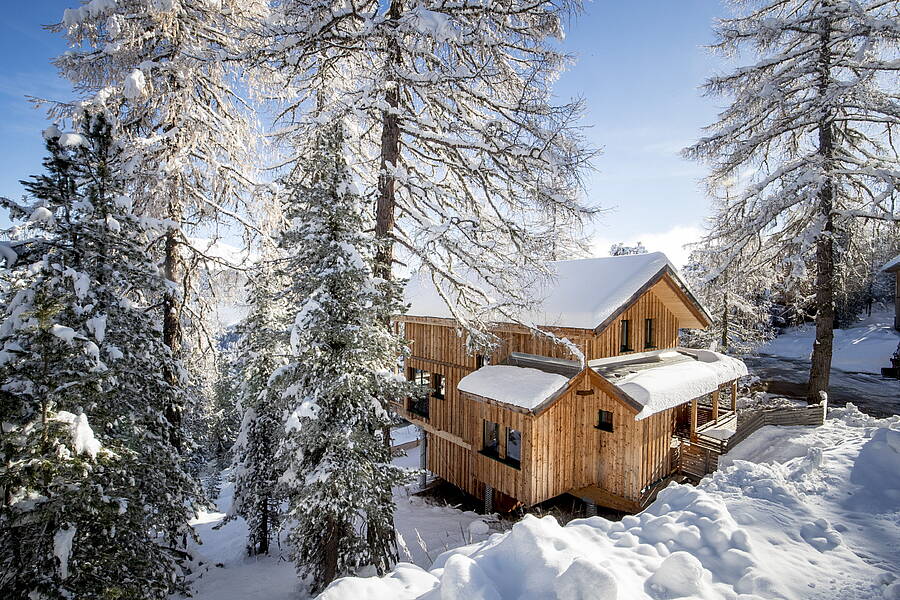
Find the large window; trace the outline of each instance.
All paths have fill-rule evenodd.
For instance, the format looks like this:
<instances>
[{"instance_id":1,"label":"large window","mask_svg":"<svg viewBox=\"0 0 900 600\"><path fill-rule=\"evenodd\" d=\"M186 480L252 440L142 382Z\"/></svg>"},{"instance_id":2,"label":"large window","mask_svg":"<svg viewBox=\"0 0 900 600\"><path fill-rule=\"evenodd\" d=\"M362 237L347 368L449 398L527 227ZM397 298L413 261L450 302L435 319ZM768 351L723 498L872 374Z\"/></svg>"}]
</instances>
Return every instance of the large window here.
<instances>
[{"instance_id":1,"label":"large window","mask_svg":"<svg viewBox=\"0 0 900 600\"><path fill-rule=\"evenodd\" d=\"M500 444L499 431L499 424L485 420L483 427L483 444L482 453L495 457L499 457Z\"/></svg>"},{"instance_id":2,"label":"large window","mask_svg":"<svg viewBox=\"0 0 900 600\"><path fill-rule=\"evenodd\" d=\"M654 325L654 319L650 318L645 319L644 344L644 348L650 349L656 347Z\"/></svg>"},{"instance_id":3,"label":"large window","mask_svg":"<svg viewBox=\"0 0 900 600\"><path fill-rule=\"evenodd\" d=\"M511 428L506 428L506 458L508 463L512 466L519 468L521 461L521 432Z\"/></svg>"},{"instance_id":4,"label":"large window","mask_svg":"<svg viewBox=\"0 0 900 600\"><path fill-rule=\"evenodd\" d=\"M620 352L627 352L633 350L630 343L630 320L624 319L620 321Z\"/></svg>"},{"instance_id":5,"label":"large window","mask_svg":"<svg viewBox=\"0 0 900 600\"><path fill-rule=\"evenodd\" d=\"M409 399L408 410L412 413L427 419L429 416L429 392L422 396ZM431 387L431 373L420 369L410 368L409 370L408 379L418 385L425 387Z\"/></svg>"},{"instance_id":6,"label":"large window","mask_svg":"<svg viewBox=\"0 0 900 600\"><path fill-rule=\"evenodd\" d=\"M598 410L598 423L595 427L598 429L609 432L613 432L613 412L604 410Z\"/></svg>"}]
</instances>

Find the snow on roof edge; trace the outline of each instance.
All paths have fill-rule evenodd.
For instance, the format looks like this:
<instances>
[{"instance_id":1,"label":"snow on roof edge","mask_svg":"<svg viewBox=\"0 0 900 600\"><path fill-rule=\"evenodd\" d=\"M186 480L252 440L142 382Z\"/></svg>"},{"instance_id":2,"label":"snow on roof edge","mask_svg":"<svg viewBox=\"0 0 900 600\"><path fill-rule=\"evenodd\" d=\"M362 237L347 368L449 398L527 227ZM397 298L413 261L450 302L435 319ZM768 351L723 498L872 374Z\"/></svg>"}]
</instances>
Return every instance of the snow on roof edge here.
<instances>
[{"instance_id":1,"label":"snow on roof edge","mask_svg":"<svg viewBox=\"0 0 900 600\"><path fill-rule=\"evenodd\" d=\"M476 395L510 405L531 410L568 385L570 378L532 368L507 365L487 365L463 377L456 386L459 391Z\"/></svg>"},{"instance_id":2,"label":"snow on roof edge","mask_svg":"<svg viewBox=\"0 0 900 600\"><path fill-rule=\"evenodd\" d=\"M881 269L881 271L886 271L893 270L900 267L900 254L899 254L893 258L886 263Z\"/></svg>"}]
</instances>

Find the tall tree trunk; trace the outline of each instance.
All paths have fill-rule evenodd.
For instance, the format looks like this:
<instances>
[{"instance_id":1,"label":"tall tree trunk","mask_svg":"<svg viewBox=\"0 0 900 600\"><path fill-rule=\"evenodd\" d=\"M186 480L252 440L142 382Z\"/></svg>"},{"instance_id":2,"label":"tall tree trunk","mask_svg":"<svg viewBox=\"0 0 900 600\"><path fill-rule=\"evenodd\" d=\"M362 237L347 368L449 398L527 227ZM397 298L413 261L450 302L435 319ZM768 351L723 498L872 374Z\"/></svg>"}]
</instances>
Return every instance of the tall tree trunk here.
<instances>
[{"instance_id":1,"label":"tall tree trunk","mask_svg":"<svg viewBox=\"0 0 900 600\"><path fill-rule=\"evenodd\" d=\"M832 115L823 110L818 122L819 153L822 158L824 181L818 195L819 213L823 221L823 230L816 240L816 337L813 347L807 394L807 402L820 402L822 393L828 389L832 357L834 330L834 223L833 219L834 189L831 172L834 148ZM819 97L824 98L828 92L831 65L830 48L831 23L826 16L820 20L819 83Z\"/></svg>"},{"instance_id":2,"label":"tall tree trunk","mask_svg":"<svg viewBox=\"0 0 900 600\"><path fill-rule=\"evenodd\" d=\"M397 109L400 104L400 90L393 72L401 60L401 50L395 37L391 37L387 49L387 78L389 85L385 93L385 102L388 108L382 114L382 129L380 155L380 169L378 183L375 228L375 234L378 245L375 260L375 275L387 281L392 280L393 250L393 236L396 208L395 170L400 154L400 124ZM367 539L369 550L378 574L382 575L398 560L392 515L389 522L383 528L374 518L367 521ZM397 30L402 12L402 0L392 0L386 16L391 27ZM386 453L390 455L391 440L390 427L383 427L382 435ZM384 327L391 328L389 318Z\"/></svg>"},{"instance_id":3,"label":"tall tree trunk","mask_svg":"<svg viewBox=\"0 0 900 600\"><path fill-rule=\"evenodd\" d=\"M180 314L181 310L179 293L174 287L167 290L163 299L163 342L170 350L173 357L178 358L180 354L182 342L182 333L180 321ZM180 254L179 230L171 227L167 232L165 237L164 274L166 279L178 285L183 275L183 266ZM165 416L170 425L170 440L176 450L181 453L183 449L181 430L182 420L182 406L173 402L165 407ZM169 208L169 218L175 223L181 223L183 212L180 206L173 202ZM168 383L174 386L180 386L179 373L166 371L165 375Z\"/></svg>"}]
</instances>

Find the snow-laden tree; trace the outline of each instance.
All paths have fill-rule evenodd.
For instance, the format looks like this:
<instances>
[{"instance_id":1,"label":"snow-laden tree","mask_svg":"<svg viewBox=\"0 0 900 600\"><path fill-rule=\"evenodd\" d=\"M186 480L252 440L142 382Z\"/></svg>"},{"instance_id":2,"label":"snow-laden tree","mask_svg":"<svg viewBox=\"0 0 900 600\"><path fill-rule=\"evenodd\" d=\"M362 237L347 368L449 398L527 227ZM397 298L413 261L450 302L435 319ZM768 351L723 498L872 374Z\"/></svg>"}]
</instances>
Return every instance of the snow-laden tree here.
<instances>
[{"instance_id":1,"label":"snow-laden tree","mask_svg":"<svg viewBox=\"0 0 900 600\"><path fill-rule=\"evenodd\" d=\"M628 245L622 242L616 243L610 246L609 252L610 256L614 256L635 255L644 254L648 252L645 246L639 241L634 245Z\"/></svg>"},{"instance_id":2,"label":"snow-laden tree","mask_svg":"<svg viewBox=\"0 0 900 600\"><path fill-rule=\"evenodd\" d=\"M807 398L816 402L828 385L832 351L835 292L835 262L856 219L898 220L893 204L900 175L895 136L900 117L900 86L898 82L897 52L900 35L900 10L895 2L880 0L843 1L835 0L753 0L738 3L740 15L717 23L718 40L714 48L732 56L744 51L758 55L756 62L707 81L706 93L730 97L732 102L707 129L708 135L686 150L685 156L711 161L710 188L717 189L751 172L744 192L728 200L722 207L717 229L708 236L709 243L723 240L724 264L738 263L735 277L741 277L739 258L760 235L785 264L785 273L804 272L807 262L812 264L815 276L816 339L813 348Z\"/></svg>"},{"instance_id":3,"label":"snow-laden tree","mask_svg":"<svg viewBox=\"0 0 900 600\"><path fill-rule=\"evenodd\" d=\"M391 422L387 403L410 395L411 385L393 371L406 349L401 338L383 325L392 316L402 313L397 284L374 275L376 243L363 216L363 208L343 156L343 137L341 124L324 125L306 147L304 167L285 182L283 211L287 226L281 238L283 272L292 276L288 296L295 317L291 334L292 361L277 377L286 406L285 438L282 444L282 482L292 524L290 534L293 556L301 576L311 575L313 590L320 590L333 579L372 564L383 574L397 558L391 488L405 479L404 470L391 464L390 448L378 436Z\"/></svg>"},{"instance_id":4,"label":"snow-laden tree","mask_svg":"<svg viewBox=\"0 0 900 600\"><path fill-rule=\"evenodd\" d=\"M735 276L734 264L724 264L723 258L726 254L723 247L706 242L695 245L682 271L690 288L710 313L712 319L709 327L703 330L692 330L683 332L685 345L691 347L712 348L725 353L748 353L772 337L772 300L773 272L770 266L771 262L759 245L748 246L740 260L743 270L739 276Z\"/></svg>"},{"instance_id":5,"label":"snow-laden tree","mask_svg":"<svg viewBox=\"0 0 900 600\"><path fill-rule=\"evenodd\" d=\"M15 242L3 244L2 288L4 292L0 329L0 396L2 464L0 475L3 503L0 513L0 587L9 598L165 598L183 588L184 539L193 535L188 524L197 490L170 442L173 425L166 417L165 407L181 401L182 388L169 382L166 373L182 371L167 347L151 304L163 292L164 279L145 249L154 235L151 221L135 216L121 180L122 153L109 124L101 117L81 117L82 131L62 134L55 126L44 132L49 156L44 162L46 173L23 183L31 196L20 202L2 199L16 225L4 233Z\"/></svg>"},{"instance_id":6,"label":"snow-laden tree","mask_svg":"<svg viewBox=\"0 0 900 600\"><path fill-rule=\"evenodd\" d=\"M237 393L242 417L238 439L235 445L233 465L234 495L228 518L243 517L248 525L248 553L253 554L268 554L270 540L278 533L283 517L282 503L283 496L279 487L279 478L283 471L276 458L284 430L284 404L279 386L269 380L287 363L289 322L282 297L287 281L275 271L275 255L264 241L264 249L253 271L249 288L250 312L237 328L239 339L235 353L237 357L235 369L240 379Z\"/></svg>"},{"instance_id":7,"label":"snow-laden tree","mask_svg":"<svg viewBox=\"0 0 900 600\"><path fill-rule=\"evenodd\" d=\"M552 101L552 83L571 58L559 50L564 20L581 9L578 0L483 2L445 2L437 0L353 0L337 3L320 0L286 0L276 4L264 34L273 37L260 55L272 63L277 85L289 95L278 119L278 136L298 146L319 123L340 120L346 124L349 161L375 216L373 227L380 244L376 262L377 275L390 280L395 253L430 272L445 294L453 296L452 311L471 334L485 328L492 319L519 321L522 307L530 303L522 288L546 273L544 262L567 252L581 236L582 221L594 212L580 202L582 172L594 153L584 146L577 123L583 107L580 100L557 106ZM296 153L289 160L304 159Z\"/></svg>"},{"instance_id":8,"label":"snow-laden tree","mask_svg":"<svg viewBox=\"0 0 900 600\"><path fill-rule=\"evenodd\" d=\"M179 356L183 338L182 325L199 319L188 299L194 278L187 265L195 264L199 250L189 244L185 231L196 226L211 230L224 221L244 223L246 190L253 184L254 158L258 150L253 114L240 94L239 64L225 61L239 51L244 29L266 12L264 0L170 1L146 0L90 0L79 7L66 10L62 22L51 28L63 34L72 48L54 61L62 75L71 81L82 97L101 105L121 122L122 135L129 140L124 146L127 186L138 213L164 219L167 227L153 247L163 257L166 278L178 285L168 287L160 304L165 342ZM179 424L183 406L168 407L168 420ZM72 106L59 106L57 114L71 112ZM177 373L168 374L173 384Z\"/></svg>"}]
</instances>

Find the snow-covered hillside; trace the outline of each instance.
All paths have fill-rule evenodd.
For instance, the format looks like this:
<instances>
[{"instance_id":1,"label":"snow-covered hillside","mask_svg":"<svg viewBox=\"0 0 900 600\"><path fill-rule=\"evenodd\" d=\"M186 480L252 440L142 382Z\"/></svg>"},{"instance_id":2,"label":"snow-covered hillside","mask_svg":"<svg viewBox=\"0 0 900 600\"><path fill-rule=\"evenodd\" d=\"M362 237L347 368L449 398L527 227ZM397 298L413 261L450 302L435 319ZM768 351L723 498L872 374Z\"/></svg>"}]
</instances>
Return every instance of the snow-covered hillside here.
<instances>
[{"instance_id":1,"label":"snow-covered hillside","mask_svg":"<svg viewBox=\"0 0 900 600\"><path fill-rule=\"evenodd\" d=\"M765 427L721 460L725 469L707 477L698 487L673 484L643 513L614 522L598 517L577 520L561 527L554 518L527 516L507 532L442 554L429 570L410 564L400 564L385 578L344 578L328 588L321 598L500 600L526 598L657 600L680 597L699 598L873 599L900 598L897 567L900 563L900 416L877 421L852 407L832 410L824 427Z\"/></svg>"},{"instance_id":2,"label":"snow-covered hillside","mask_svg":"<svg viewBox=\"0 0 900 600\"><path fill-rule=\"evenodd\" d=\"M880 368L890 366L890 357L896 350L900 341L900 333L893 329L893 310L882 310L873 313L871 317L860 320L853 328L834 330L834 351L832 367L844 371L880 374ZM793 359L809 359L815 335L815 326L811 324L803 326L791 328L758 349L757 353Z\"/></svg>"}]
</instances>

